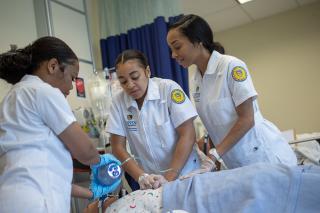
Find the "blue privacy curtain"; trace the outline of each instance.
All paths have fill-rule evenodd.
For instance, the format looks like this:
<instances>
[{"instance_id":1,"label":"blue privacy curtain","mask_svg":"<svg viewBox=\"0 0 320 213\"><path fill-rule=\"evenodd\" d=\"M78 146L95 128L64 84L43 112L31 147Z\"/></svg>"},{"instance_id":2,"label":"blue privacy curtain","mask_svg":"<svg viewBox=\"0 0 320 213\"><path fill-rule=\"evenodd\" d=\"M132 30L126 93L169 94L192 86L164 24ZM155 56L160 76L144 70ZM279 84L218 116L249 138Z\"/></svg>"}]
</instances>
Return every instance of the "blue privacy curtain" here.
<instances>
[{"instance_id":1,"label":"blue privacy curtain","mask_svg":"<svg viewBox=\"0 0 320 213\"><path fill-rule=\"evenodd\" d=\"M177 82L183 89L187 95L189 95L188 76L187 70L176 63L174 59L171 58L171 52L167 44L166 39L168 28L168 24L163 17L157 17L153 23L144 25L138 28L132 29L127 32L127 34L122 34L114 36L111 36L105 39L101 39L100 41L102 56L103 68L108 67L109 68L114 67L114 63L117 56L119 54L126 49L136 49L142 51L147 56L151 71L151 77L157 77L171 79ZM170 18L169 22L173 21L177 18Z\"/></svg>"}]
</instances>

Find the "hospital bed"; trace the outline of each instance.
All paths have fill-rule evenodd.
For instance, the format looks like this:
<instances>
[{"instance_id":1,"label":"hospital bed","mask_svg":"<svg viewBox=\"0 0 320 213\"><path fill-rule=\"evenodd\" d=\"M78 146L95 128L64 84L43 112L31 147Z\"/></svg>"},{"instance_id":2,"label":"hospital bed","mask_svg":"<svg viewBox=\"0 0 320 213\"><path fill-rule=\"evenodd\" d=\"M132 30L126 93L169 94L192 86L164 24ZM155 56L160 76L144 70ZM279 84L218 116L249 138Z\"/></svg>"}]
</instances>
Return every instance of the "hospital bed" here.
<instances>
[{"instance_id":1,"label":"hospital bed","mask_svg":"<svg viewBox=\"0 0 320 213\"><path fill-rule=\"evenodd\" d=\"M289 167L282 165L256 164L235 169L201 174L185 180L178 180L165 184L161 189L153 190L135 191L111 204L105 211L105 213L112 212L128 213L133 212L175 212L172 210L183 210L189 212L202 212L200 213L213 212L225 213L232 212L257 212L261 213L278 212L320 212L320 167L315 165L303 166Z\"/></svg>"},{"instance_id":2,"label":"hospital bed","mask_svg":"<svg viewBox=\"0 0 320 213\"><path fill-rule=\"evenodd\" d=\"M289 142L289 144L296 144L308 142L315 140L316 141L320 144L320 136L315 136L313 137L305 138L292 141Z\"/></svg>"},{"instance_id":3,"label":"hospital bed","mask_svg":"<svg viewBox=\"0 0 320 213\"><path fill-rule=\"evenodd\" d=\"M265 165L261 164L254 168L251 166L244 168L240 168L235 171L227 170L214 176L207 173L186 181L190 181L189 188L182 189L185 184L181 184L179 180L174 184L163 189L155 190L136 191L120 199L109 200L108 207L104 212L155 212L160 212L164 209L176 210L180 208L171 208L169 201L173 199L175 203L179 203L175 207L185 208L181 203L190 203L190 199L196 201L194 204L198 209L199 203L204 203L201 212L228 212L229 210L240 210L237 212L267 212L271 209L275 212L283 207L284 210L280 212L320 212L320 167L316 166L302 166L296 167L294 172L285 167L281 168L274 168L274 172L270 170L270 165ZM304 157L304 161L299 160L299 164L312 164L319 165L320 151L320 135L300 138L289 142L294 149L299 159ZM203 200L196 199L199 197L209 199L211 203L215 204L218 211L210 211ZM237 182L244 173L250 174L250 170L254 173L255 178L249 177L243 177L243 182ZM175 193L175 197L183 197L180 199L175 200L171 197L163 200L162 196L170 195ZM218 191L207 191L213 187ZM231 192L233 194L224 194L223 191ZM197 186L196 182L201 182L201 185ZM207 178L201 177L205 175L209 175ZM292 186L300 186L297 188L292 188ZM273 196L277 200L271 200ZM192 189L193 185L198 187ZM260 182L253 182L260 179ZM280 200L283 203L276 203ZM210 180L208 184L205 180ZM110 206L110 201L114 201ZM235 209L230 209L231 205ZM270 172L266 174L265 170ZM271 190L265 190L266 187ZM282 192L288 192L287 195ZM258 175L262 175L261 179ZM231 180L227 181L228 177ZM186 209L191 208L187 206Z\"/></svg>"},{"instance_id":4,"label":"hospital bed","mask_svg":"<svg viewBox=\"0 0 320 213\"><path fill-rule=\"evenodd\" d=\"M299 165L311 164L320 165L320 134L302 134L304 135L300 135L300 138L295 140L290 141L289 143L295 152L297 156Z\"/></svg>"}]
</instances>

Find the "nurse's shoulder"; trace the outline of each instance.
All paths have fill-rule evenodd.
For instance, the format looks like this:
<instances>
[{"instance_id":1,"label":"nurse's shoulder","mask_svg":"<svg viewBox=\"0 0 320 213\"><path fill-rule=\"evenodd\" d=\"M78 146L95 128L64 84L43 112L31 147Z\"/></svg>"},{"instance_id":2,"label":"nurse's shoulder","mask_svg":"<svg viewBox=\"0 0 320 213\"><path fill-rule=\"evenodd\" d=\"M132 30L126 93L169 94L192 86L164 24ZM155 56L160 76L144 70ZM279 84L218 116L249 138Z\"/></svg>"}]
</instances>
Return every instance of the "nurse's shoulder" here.
<instances>
[{"instance_id":1,"label":"nurse's shoulder","mask_svg":"<svg viewBox=\"0 0 320 213\"><path fill-rule=\"evenodd\" d=\"M59 100L63 99L64 100L65 98L61 91L57 88L52 87L51 85L47 83L42 81L39 77L32 75L25 75L20 82L16 83L9 92L7 96L10 97L14 97L17 99L23 100L24 103L29 103L33 105L37 105L37 103L41 102L39 101L44 102L48 99L56 100L56 102L58 98Z\"/></svg>"},{"instance_id":2,"label":"nurse's shoulder","mask_svg":"<svg viewBox=\"0 0 320 213\"><path fill-rule=\"evenodd\" d=\"M249 71L245 62L238 58L232 56L228 56L229 58L228 73L228 77L229 75L231 80L231 77L234 81L239 82L245 81L248 75Z\"/></svg>"},{"instance_id":3,"label":"nurse's shoulder","mask_svg":"<svg viewBox=\"0 0 320 213\"><path fill-rule=\"evenodd\" d=\"M116 94L112 96L111 103L111 104L119 107L120 105L122 109L124 106L125 108L126 103L130 101L128 100L132 100L131 99L127 93L123 90L120 91L116 93Z\"/></svg>"},{"instance_id":4,"label":"nurse's shoulder","mask_svg":"<svg viewBox=\"0 0 320 213\"><path fill-rule=\"evenodd\" d=\"M151 79L159 86L160 93L162 97L168 97L169 94L170 96L172 92L175 91L179 91L184 94L183 90L182 89L179 84L174 81L170 79L166 79L158 78L155 77Z\"/></svg>"}]
</instances>

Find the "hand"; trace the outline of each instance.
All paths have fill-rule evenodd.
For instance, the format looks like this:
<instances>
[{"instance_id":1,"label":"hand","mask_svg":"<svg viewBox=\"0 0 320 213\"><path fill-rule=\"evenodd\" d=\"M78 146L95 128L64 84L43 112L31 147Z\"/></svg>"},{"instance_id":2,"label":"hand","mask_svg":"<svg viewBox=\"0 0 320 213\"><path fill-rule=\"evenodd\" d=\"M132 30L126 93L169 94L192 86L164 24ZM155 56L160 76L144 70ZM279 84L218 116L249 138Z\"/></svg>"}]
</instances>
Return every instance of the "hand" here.
<instances>
[{"instance_id":1,"label":"hand","mask_svg":"<svg viewBox=\"0 0 320 213\"><path fill-rule=\"evenodd\" d=\"M104 155L100 155L100 162L96 164L90 166L92 171L92 173L91 178L94 183L99 184L98 177L98 171L101 167L106 165L110 163L114 163L119 166L121 165L121 162L114 157L113 155L109 154L102 154Z\"/></svg>"},{"instance_id":2,"label":"hand","mask_svg":"<svg viewBox=\"0 0 320 213\"><path fill-rule=\"evenodd\" d=\"M94 170L95 170L100 167L109 163L110 162L114 162L118 164L119 165L121 165L121 162L117 159L111 154L102 154L104 155L100 155L100 162L96 164L92 165L90 165L91 169Z\"/></svg>"},{"instance_id":3,"label":"hand","mask_svg":"<svg viewBox=\"0 0 320 213\"><path fill-rule=\"evenodd\" d=\"M211 159L207 156L197 147L196 146L196 151L200 160L200 164L201 164L200 170L202 169L204 171L208 171L206 172L212 171L216 169L216 165L215 163L216 159L215 158ZM209 156L211 157L210 154ZM204 173L203 171L202 173Z\"/></svg>"},{"instance_id":4,"label":"hand","mask_svg":"<svg viewBox=\"0 0 320 213\"><path fill-rule=\"evenodd\" d=\"M143 173L145 174L140 175L138 182L140 187L142 190L147 189L156 189L158 188L167 182L167 180L161 175L150 174Z\"/></svg>"},{"instance_id":5,"label":"hand","mask_svg":"<svg viewBox=\"0 0 320 213\"><path fill-rule=\"evenodd\" d=\"M200 169L192 171L191 173L184 175L179 177L180 180L186 179L192 177L197 174L200 174L213 171L217 168L216 167L215 161L214 161L207 156L196 146L196 151L200 160L201 165L200 168Z\"/></svg>"},{"instance_id":6,"label":"hand","mask_svg":"<svg viewBox=\"0 0 320 213\"><path fill-rule=\"evenodd\" d=\"M91 179L90 190L92 191L93 195L93 199L99 198L106 195L111 192L115 191L121 182L121 179L118 180L111 185L108 186L100 184L98 180L97 179L98 169L102 166L106 165L109 163L113 162L120 166L121 164L122 163L113 156L114 155L108 154L102 154L104 155L100 155L100 161L98 164L92 165L91 166L92 173L91 174Z\"/></svg>"},{"instance_id":7,"label":"hand","mask_svg":"<svg viewBox=\"0 0 320 213\"><path fill-rule=\"evenodd\" d=\"M166 183L168 182L164 176L160 175L154 175L154 179L155 181L152 188L155 189L159 188L160 187Z\"/></svg>"},{"instance_id":8,"label":"hand","mask_svg":"<svg viewBox=\"0 0 320 213\"><path fill-rule=\"evenodd\" d=\"M99 212L99 207L98 209L99 201L95 201L90 203L89 203L87 207L84 210L83 208L83 213L94 213ZM117 198L116 197L109 197L108 199L103 202L102 212L105 212L109 205L110 206L113 202L117 201Z\"/></svg>"},{"instance_id":9,"label":"hand","mask_svg":"<svg viewBox=\"0 0 320 213\"><path fill-rule=\"evenodd\" d=\"M109 186L103 185L100 184L96 182L94 178L91 178L90 190L92 191L93 195L94 196L90 199L94 200L98 198L102 197L116 190L119 185L120 185L121 181L121 179L118 179L116 182Z\"/></svg>"}]
</instances>

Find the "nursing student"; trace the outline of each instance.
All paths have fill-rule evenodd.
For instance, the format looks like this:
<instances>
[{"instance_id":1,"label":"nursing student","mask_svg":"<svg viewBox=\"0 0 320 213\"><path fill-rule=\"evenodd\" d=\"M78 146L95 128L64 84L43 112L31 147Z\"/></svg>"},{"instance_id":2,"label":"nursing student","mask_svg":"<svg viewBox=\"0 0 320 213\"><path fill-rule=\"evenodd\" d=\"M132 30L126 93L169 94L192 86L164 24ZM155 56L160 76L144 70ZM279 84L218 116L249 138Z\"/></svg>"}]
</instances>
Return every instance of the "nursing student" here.
<instances>
[{"instance_id":1,"label":"nursing student","mask_svg":"<svg viewBox=\"0 0 320 213\"><path fill-rule=\"evenodd\" d=\"M194 77L194 90L192 93L198 113L213 142L215 147L209 151L210 157L214 160L223 161L229 169L243 166L259 162L282 163L288 165L297 165L296 155L282 136L278 128L272 123L264 118L260 111L257 99L258 95L255 89L248 69L245 63L236 57L221 54L216 50L220 48L213 39L213 33L207 22L197 15L186 15L170 26L167 36L167 42L172 51L172 57L181 65L186 68L194 64L198 67Z\"/></svg>"},{"instance_id":2,"label":"nursing student","mask_svg":"<svg viewBox=\"0 0 320 213\"><path fill-rule=\"evenodd\" d=\"M150 69L146 57L140 51L134 50L126 50L117 57L115 64L117 76L123 91L113 98L107 130L111 135L111 139L112 152L122 163L124 169L139 185L140 189L157 188L168 181L174 180L178 177L199 168L200 164L197 154L193 147L195 143L195 133L193 122L197 114L191 102L178 84L171 80L156 78L150 78ZM131 151L134 156L130 156L126 148L127 141Z\"/></svg>"},{"instance_id":3,"label":"nursing student","mask_svg":"<svg viewBox=\"0 0 320 213\"><path fill-rule=\"evenodd\" d=\"M0 78L14 85L1 102L0 109L0 212L7 213L26 211L31 212L70 212L71 183L73 171L72 156L85 165L91 165L93 172L104 162L108 162L107 155L99 155L93 144L76 121L66 98L72 88L72 82L77 76L79 72L79 62L77 57L67 44L55 37L42 37L26 47L21 49L9 51L0 55ZM86 194L95 198L102 196L105 191L103 187L96 185ZM74 190L73 195L79 195L78 191Z\"/></svg>"}]
</instances>

